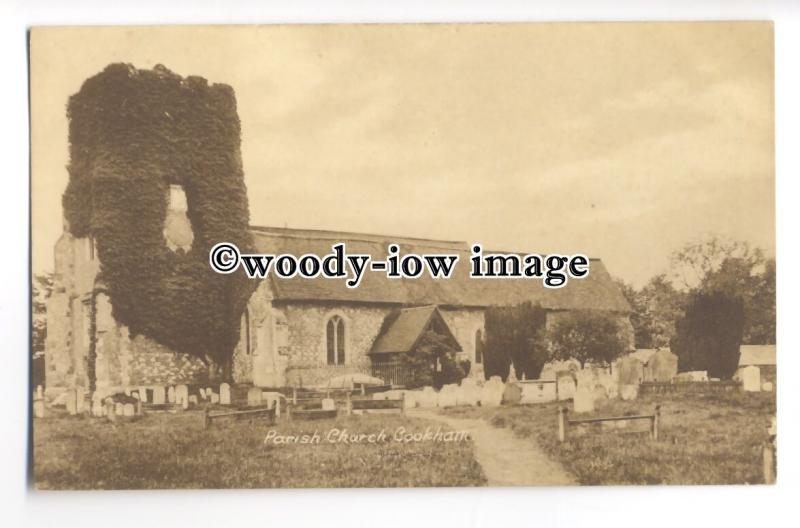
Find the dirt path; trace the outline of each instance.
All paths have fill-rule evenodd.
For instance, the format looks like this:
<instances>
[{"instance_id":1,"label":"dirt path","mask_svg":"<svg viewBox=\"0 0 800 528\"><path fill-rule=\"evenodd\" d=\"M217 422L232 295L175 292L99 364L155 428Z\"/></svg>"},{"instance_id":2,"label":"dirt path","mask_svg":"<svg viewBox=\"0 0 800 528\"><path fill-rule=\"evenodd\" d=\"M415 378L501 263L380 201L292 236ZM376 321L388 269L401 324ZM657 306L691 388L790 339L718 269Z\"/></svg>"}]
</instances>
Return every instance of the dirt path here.
<instances>
[{"instance_id":1,"label":"dirt path","mask_svg":"<svg viewBox=\"0 0 800 528\"><path fill-rule=\"evenodd\" d=\"M526 440L515 437L509 429L493 427L484 420L476 419L457 418L440 414L434 411L414 411L415 415L437 421L455 430L468 432L474 442L476 459L482 468L490 486L576 485L576 480L559 463L551 459L530 439Z\"/></svg>"}]
</instances>

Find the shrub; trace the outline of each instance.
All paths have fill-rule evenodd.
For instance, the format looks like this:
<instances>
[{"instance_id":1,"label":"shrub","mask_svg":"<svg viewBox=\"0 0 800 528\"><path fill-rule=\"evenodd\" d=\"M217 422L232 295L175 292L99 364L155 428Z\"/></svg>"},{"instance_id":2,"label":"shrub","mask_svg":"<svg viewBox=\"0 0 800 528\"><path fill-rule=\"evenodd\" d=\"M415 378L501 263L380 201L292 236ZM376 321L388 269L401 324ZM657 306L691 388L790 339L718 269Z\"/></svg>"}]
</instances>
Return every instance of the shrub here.
<instances>
[{"instance_id":1,"label":"shrub","mask_svg":"<svg viewBox=\"0 0 800 528\"><path fill-rule=\"evenodd\" d=\"M486 340L484 350L485 375L487 379L495 374L506 380L512 363L518 377L523 375L528 379L537 379L547 359L547 347L545 335L546 311L539 306L528 302L513 306L503 306L491 307L486 311L485 320Z\"/></svg>"},{"instance_id":2,"label":"shrub","mask_svg":"<svg viewBox=\"0 0 800 528\"><path fill-rule=\"evenodd\" d=\"M548 333L547 337L550 348L549 357L554 360L564 360L575 359L580 362L582 368L588 362L603 365L609 364L615 359L627 351L628 344L623 335L623 330L613 315L595 311L574 311L566 314L557 320Z\"/></svg>"}]
</instances>

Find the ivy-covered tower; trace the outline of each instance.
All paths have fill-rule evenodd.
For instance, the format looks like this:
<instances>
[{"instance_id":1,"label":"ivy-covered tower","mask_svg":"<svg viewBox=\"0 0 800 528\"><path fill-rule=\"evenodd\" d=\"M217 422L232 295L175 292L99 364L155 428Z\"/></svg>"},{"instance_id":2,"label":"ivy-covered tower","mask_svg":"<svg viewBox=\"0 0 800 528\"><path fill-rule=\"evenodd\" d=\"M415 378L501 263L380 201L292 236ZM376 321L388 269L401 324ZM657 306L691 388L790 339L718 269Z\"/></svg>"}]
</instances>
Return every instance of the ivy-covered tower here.
<instances>
[{"instance_id":1,"label":"ivy-covered tower","mask_svg":"<svg viewBox=\"0 0 800 528\"><path fill-rule=\"evenodd\" d=\"M63 198L65 231L56 245L54 289L48 304L48 335L45 354L47 391L51 395L68 386L108 392L132 386L194 382L229 377L231 356L239 338L239 322L247 302L256 285L241 275L216 275L207 265L208 250L219 241L228 241L252 251L252 238L248 229L249 215L240 151L240 126L233 89L227 85L211 84L199 77L180 77L162 66L143 71L126 64L113 64L86 82L68 103L70 152L69 183Z\"/></svg>"}]
</instances>

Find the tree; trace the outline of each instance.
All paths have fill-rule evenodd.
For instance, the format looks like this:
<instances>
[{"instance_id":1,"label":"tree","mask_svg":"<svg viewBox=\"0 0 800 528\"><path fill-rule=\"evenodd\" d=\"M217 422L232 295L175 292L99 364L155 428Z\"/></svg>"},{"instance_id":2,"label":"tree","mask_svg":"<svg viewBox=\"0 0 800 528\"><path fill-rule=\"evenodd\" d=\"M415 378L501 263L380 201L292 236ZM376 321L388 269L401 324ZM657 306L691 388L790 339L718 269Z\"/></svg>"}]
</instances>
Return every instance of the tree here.
<instances>
[{"instance_id":1,"label":"tree","mask_svg":"<svg viewBox=\"0 0 800 528\"><path fill-rule=\"evenodd\" d=\"M547 347L545 327L546 319L546 311L539 305L526 302L515 306L490 307L486 312L485 321L484 371L487 378L497 375L504 379L508 376L511 364L513 364L517 376L524 376L528 379L537 379L547 359Z\"/></svg>"},{"instance_id":2,"label":"tree","mask_svg":"<svg viewBox=\"0 0 800 528\"><path fill-rule=\"evenodd\" d=\"M671 343L672 352L679 356L679 370L706 370L710 377L729 379L738 367L745 317L743 299L722 291L707 292L695 291L689 298L684 316L677 321L676 334Z\"/></svg>"},{"instance_id":3,"label":"tree","mask_svg":"<svg viewBox=\"0 0 800 528\"><path fill-rule=\"evenodd\" d=\"M637 348L660 348L668 345L675 332L675 322L682 314L685 301L685 293L677 291L664 273L652 278L642 289L637 291L634 287L618 280L617 282L632 308L630 319L634 330L634 340Z\"/></svg>"},{"instance_id":4,"label":"tree","mask_svg":"<svg viewBox=\"0 0 800 528\"><path fill-rule=\"evenodd\" d=\"M628 344L622 333L622 329L614 316L596 311L576 311L566 313L552 326L547 336L550 346L550 360L563 360L574 359L580 362L582 368L588 363L607 365L627 351Z\"/></svg>"},{"instance_id":5,"label":"tree","mask_svg":"<svg viewBox=\"0 0 800 528\"><path fill-rule=\"evenodd\" d=\"M32 291L32 353L34 357L44 353L47 333L46 308L47 301L52 291L53 285L53 280L52 273L36 274L33 276Z\"/></svg>"}]
</instances>

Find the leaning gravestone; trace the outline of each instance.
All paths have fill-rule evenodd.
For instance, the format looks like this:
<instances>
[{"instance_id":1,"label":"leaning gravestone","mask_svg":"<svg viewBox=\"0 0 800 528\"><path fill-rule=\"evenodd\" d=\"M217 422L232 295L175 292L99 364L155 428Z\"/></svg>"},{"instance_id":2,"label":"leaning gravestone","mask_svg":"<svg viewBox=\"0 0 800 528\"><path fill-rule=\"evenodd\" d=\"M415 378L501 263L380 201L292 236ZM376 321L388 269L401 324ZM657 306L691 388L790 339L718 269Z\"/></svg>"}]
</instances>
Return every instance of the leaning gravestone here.
<instances>
[{"instance_id":1,"label":"leaning gravestone","mask_svg":"<svg viewBox=\"0 0 800 528\"><path fill-rule=\"evenodd\" d=\"M522 396L522 390L518 384L511 382L505 384L505 386L502 397L502 404L516 404L520 403Z\"/></svg>"},{"instance_id":2,"label":"leaning gravestone","mask_svg":"<svg viewBox=\"0 0 800 528\"><path fill-rule=\"evenodd\" d=\"M231 405L231 400L230 385L227 383L222 383L220 386L219 399L219 403L223 405Z\"/></svg>"}]
</instances>

